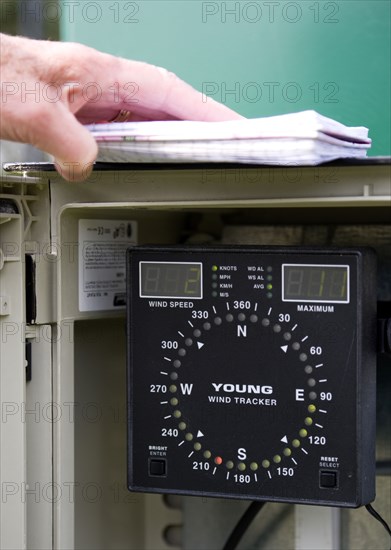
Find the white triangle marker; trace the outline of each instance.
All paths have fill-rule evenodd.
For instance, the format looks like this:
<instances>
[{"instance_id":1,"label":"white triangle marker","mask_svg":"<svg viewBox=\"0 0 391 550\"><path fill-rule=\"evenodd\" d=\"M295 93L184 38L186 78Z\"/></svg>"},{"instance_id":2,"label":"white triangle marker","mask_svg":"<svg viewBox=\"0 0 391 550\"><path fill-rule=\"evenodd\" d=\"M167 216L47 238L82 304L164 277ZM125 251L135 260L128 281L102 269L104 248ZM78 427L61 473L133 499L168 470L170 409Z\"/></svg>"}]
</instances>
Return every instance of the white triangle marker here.
<instances>
[{"instance_id":1,"label":"white triangle marker","mask_svg":"<svg viewBox=\"0 0 391 550\"><path fill-rule=\"evenodd\" d=\"M284 345L286 346L281 346L281 348L286 354L288 347L288 345Z\"/></svg>"},{"instance_id":2,"label":"white triangle marker","mask_svg":"<svg viewBox=\"0 0 391 550\"><path fill-rule=\"evenodd\" d=\"M201 342L197 342L198 349L201 349L204 345L205 344Z\"/></svg>"},{"instance_id":3,"label":"white triangle marker","mask_svg":"<svg viewBox=\"0 0 391 550\"><path fill-rule=\"evenodd\" d=\"M199 429L196 436L198 438L199 437L203 437L204 435Z\"/></svg>"},{"instance_id":4,"label":"white triangle marker","mask_svg":"<svg viewBox=\"0 0 391 550\"><path fill-rule=\"evenodd\" d=\"M286 443L288 443L288 441L287 436L285 436L279 441Z\"/></svg>"}]
</instances>

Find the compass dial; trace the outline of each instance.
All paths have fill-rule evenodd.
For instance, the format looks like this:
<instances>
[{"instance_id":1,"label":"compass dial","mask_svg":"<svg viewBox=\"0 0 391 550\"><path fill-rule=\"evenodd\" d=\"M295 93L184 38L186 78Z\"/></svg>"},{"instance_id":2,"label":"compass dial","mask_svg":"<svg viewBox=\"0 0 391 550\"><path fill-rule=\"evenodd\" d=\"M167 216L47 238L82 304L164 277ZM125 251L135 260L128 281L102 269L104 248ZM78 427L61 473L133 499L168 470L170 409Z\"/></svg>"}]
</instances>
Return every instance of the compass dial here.
<instances>
[{"instance_id":1,"label":"compass dial","mask_svg":"<svg viewBox=\"0 0 391 550\"><path fill-rule=\"evenodd\" d=\"M161 400L163 419L171 429L178 432L178 445L197 468L214 475L222 475L228 480L243 475L256 481L261 477L268 479L285 471L292 476L298 463L308 451L315 436L327 440L321 433L327 420L327 369L323 362L318 362L319 356L311 356L308 335L304 335L296 323L292 322L289 314L274 313L272 307L246 301L243 305L235 301L202 312L203 320L190 318L185 326L172 337L178 338L178 348L162 355L162 385L167 380L168 400ZM245 357L242 347L245 341Z\"/></svg>"},{"instance_id":2,"label":"compass dial","mask_svg":"<svg viewBox=\"0 0 391 550\"><path fill-rule=\"evenodd\" d=\"M355 495L359 465L357 457L357 409L360 371L358 331L357 282L352 276L356 269L357 256L329 256L314 254L310 257L297 253L230 251L162 252L157 247L151 254L137 250L131 268L132 276L129 309L129 396L130 428L129 435L131 488L194 494L205 494L304 502L317 501L345 503Z\"/></svg>"}]
</instances>

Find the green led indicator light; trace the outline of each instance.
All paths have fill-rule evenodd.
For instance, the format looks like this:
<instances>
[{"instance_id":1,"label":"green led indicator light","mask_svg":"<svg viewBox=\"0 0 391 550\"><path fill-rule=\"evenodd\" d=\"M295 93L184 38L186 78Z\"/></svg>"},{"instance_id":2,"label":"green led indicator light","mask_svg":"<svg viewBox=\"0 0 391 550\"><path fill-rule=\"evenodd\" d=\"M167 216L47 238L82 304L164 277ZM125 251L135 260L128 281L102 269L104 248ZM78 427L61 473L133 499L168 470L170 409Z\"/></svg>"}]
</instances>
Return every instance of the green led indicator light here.
<instances>
[{"instance_id":1,"label":"green led indicator light","mask_svg":"<svg viewBox=\"0 0 391 550\"><path fill-rule=\"evenodd\" d=\"M212 271L216 272L217 270L218 272L218 266L217 265L213 265L212 267Z\"/></svg>"},{"instance_id":2,"label":"green led indicator light","mask_svg":"<svg viewBox=\"0 0 391 550\"><path fill-rule=\"evenodd\" d=\"M269 283L269 285L268 283L266 288L269 290L271 290L273 287L273 285Z\"/></svg>"}]
</instances>

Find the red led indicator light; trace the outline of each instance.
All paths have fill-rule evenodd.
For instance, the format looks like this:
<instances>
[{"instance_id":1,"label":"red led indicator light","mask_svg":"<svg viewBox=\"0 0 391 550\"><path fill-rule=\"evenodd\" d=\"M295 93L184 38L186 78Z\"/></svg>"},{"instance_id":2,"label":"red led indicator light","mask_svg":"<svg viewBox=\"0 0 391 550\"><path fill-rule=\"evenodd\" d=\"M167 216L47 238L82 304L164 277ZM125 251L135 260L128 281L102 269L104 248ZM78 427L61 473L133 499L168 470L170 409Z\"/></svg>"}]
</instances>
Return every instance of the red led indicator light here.
<instances>
[{"instance_id":1,"label":"red led indicator light","mask_svg":"<svg viewBox=\"0 0 391 550\"><path fill-rule=\"evenodd\" d=\"M221 465L223 461L222 457L218 456L216 457L215 457L214 461L216 465Z\"/></svg>"}]
</instances>

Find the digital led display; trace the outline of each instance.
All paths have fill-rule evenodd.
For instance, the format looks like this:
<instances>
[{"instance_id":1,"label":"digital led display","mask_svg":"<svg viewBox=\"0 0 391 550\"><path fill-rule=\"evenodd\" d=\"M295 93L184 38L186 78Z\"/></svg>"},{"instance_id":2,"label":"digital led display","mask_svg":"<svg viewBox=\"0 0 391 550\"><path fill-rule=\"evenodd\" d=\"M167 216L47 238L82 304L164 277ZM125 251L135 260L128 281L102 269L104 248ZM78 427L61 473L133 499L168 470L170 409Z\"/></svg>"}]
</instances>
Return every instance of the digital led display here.
<instances>
[{"instance_id":1,"label":"digital led display","mask_svg":"<svg viewBox=\"0 0 391 550\"><path fill-rule=\"evenodd\" d=\"M311 265L289 264L283 264L282 269L282 277L283 281L282 290L282 298L284 301L313 302L349 303L349 267L345 265Z\"/></svg>"},{"instance_id":2,"label":"digital led display","mask_svg":"<svg viewBox=\"0 0 391 550\"><path fill-rule=\"evenodd\" d=\"M198 299L202 298L202 263L197 263L185 262L181 263L169 262L140 262L140 297L169 298Z\"/></svg>"}]
</instances>

